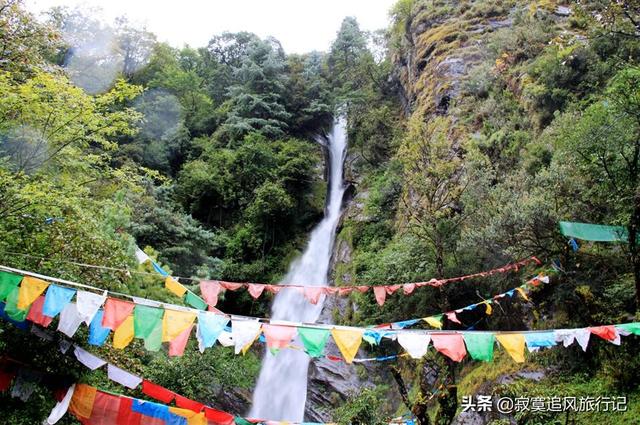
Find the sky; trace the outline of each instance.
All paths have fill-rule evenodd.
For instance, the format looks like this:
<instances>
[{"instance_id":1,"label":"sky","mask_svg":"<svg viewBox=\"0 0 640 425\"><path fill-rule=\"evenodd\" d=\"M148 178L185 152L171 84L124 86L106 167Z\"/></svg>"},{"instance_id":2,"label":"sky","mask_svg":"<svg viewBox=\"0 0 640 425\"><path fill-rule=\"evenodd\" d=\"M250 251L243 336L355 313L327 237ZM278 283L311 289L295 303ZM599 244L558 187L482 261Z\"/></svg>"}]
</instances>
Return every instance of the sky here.
<instances>
[{"instance_id":1,"label":"sky","mask_svg":"<svg viewBox=\"0 0 640 425\"><path fill-rule=\"evenodd\" d=\"M287 53L302 53L314 50L327 51L337 32L344 17L355 16L363 30L373 30L385 28L389 22L388 11L397 0L192 0L25 0L26 7L36 14L55 6L86 6L90 8L98 7L102 9L103 18L108 22L119 16L125 15L137 25L144 26L157 35L160 41L165 41L176 47L181 47L185 44L195 47L205 46L212 36L224 32L250 31L262 37L273 36L279 40Z\"/></svg>"}]
</instances>

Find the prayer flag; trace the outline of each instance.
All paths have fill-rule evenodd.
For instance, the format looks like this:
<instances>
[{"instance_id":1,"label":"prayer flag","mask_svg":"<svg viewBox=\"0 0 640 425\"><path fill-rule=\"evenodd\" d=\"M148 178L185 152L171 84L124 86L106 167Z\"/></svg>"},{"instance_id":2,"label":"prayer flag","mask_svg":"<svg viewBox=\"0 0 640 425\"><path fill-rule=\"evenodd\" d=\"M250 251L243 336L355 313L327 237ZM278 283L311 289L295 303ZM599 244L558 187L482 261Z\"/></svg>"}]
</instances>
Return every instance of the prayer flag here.
<instances>
[{"instance_id":1,"label":"prayer flag","mask_svg":"<svg viewBox=\"0 0 640 425\"><path fill-rule=\"evenodd\" d=\"M590 332L616 345L620 345L621 341L620 340L620 336L616 328L612 325L607 326L589 327Z\"/></svg>"},{"instance_id":2,"label":"prayer flag","mask_svg":"<svg viewBox=\"0 0 640 425\"><path fill-rule=\"evenodd\" d=\"M412 358L416 359L420 359L427 353L431 337L429 334L425 334L404 332L400 332L397 339L399 344L407 351Z\"/></svg>"},{"instance_id":3,"label":"prayer flag","mask_svg":"<svg viewBox=\"0 0 640 425\"><path fill-rule=\"evenodd\" d=\"M165 280L165 287L170 291L180 298L183 297L187 290L184 286L171 276L167 276Z\"/></svg>"},{"instance_id":4,"label":"prayer flag","mask_svg":"<svg viewBox=\"0 0 640 425\"><path fill-rule=\"evenodd\" d=\"M311 304L315 305L319 302L320 298L324 293L324 288L322 287L317 287L309 286L304 288L304 296Z\"/></svg>"},{"instance_id":5,"label":"prayer flag","mask_svg":"<svg viewBox=\"0 0 640 425\"><path fill-rule=\"evenodd\" d=\"M25 276L22 280L19 291L17 304L17 308L22 310L28 308L44 291L50 284L46 281L29 276Z\"/></svg>"},{"instance_id":6,"label":"prayer flag","mask_svg":"<svg viewBox=\"0 0 640 425\"><path fill-rule=\"evenodd\" d=\"M198 313L197 338L199 342L201 351L214 345L218 337L230 320L225 316L204 312Z\"/></svg>"},{"instance_id":7,"label":"prayer flag","mask_svg":"<svg viewBox=\"0 0 640 425\"><path fill-rule=\"evenodd\" d=\"M250 294L254 299L258 299L264 290L265 285L259 284L248 284L248 291Z\"/></svg>"},{"instance_id":8,"label":"prayer flag","mask_svg":"<svg viewBox=\"0 0 640 425\"><path fill-rule=\"evenodd\" d=\"M466 348L471 357L475 360L484 361L492 361L493 359L494 344L495 340L495 334L486 332L488 333L463 333L464 340L466 344Z\"/></svg>"},{"instance_id":9,"label":"prayer flag","mask_svg":"<svg viewBox=\"0 0 640 425\"><path fill-rule=\"evenodd\" d=\"M324 349L330 334L330 329L312 328L298 327L297 331L303 343L306 352L312 357L318 357L323 355Z\"/></svg>"},{"instance_id":10,"label":"prayer flag","mask_svg":"<svg viewBox=\"0 0 640 425\"><path fill-rule=\"evenodd\" d=\"M296 327L292 326L285 326L269 324L263 324L262 330L266 340L267 347L273 352L287 347L296 334Z\"/></svg>"},{"instance_id":11,"label":"prayer flag","mask_svg":"<svg viewBox=\"0 0 640 425\"><path fill-rule=\"evenodd\" d=\"M136 305L134 309L134 337L145 339L145 346L148 340L153 339L149 341L152 348L158 347L155 351L161 347L162 318L164 313L163 309L140 305Z\"/></svg>"},{"instance_id":12,"label":"prayer flag","mask_svg":"<svg viewBox=\"0 0 640 425\"><path fill-rule=\"evenodd\" d=\"M69 337L73 337L82 322L82 318L79 316L76 303L69 303L62 311L60 314L58 326L57 330L63 333Z\"/></svg>"},{"instance_id":13,"label":"prayer flag","mask_svg":"<svg viewBox=\"0 0 640 425\"><path fill-rule=\"evenodd\" d=\"M89 338L88 342L92 345L99 346L103 345L111 331L110 329L102 326L103 310L99 310L94 316L90 324L89 329Z\"/></svg>"},{"instance_id":14,"label":"prayer flag","mask_svg":"<svg viewBox=\"0 0 640 425\"><path fill-rule=\"evenodd\" d=\"M163 403L167 404L171 402L175 398L176 394L169 390L161 386L146 380L143 380L142 385L142 390L143 394L151 397Z\"/></svg>"},{"instance_id":15,"label":"prayer flag","mask_svg":"<svg viewBox=\"0 0 640 425\"><path fill-rule=\"evenodd\" d=\"M192 292L191 291L187 291L185 298L185 302L189 305L196 309L201 310L206 310L208 306L208 304L201 298Z\"/></svg>"},{"instance_id":16,"label":"prayer flag","mask_svg":"<svg viewBox=\"0 0 640 425\"><path fill-rule=\"evenodd\" d=\"M23 278L21 275L19 275L3 271L0 271L0 301L5 301L8 296L13 290L17 288Z\"/></svg>"},{"instance_id":17,"label":"prayer flag","mask_svg":"<svg viewBox=\"0 0 640 425\"><path fill-rule=\"evenodd\" d=\"M616 325L617 328L636 335L640 335L640 322L632 322L634 323L629 323Z\"/></svg>"},{"instance_id":18,"label":"prayer flag","mask_svg":"<svg viewBox=\"0 0 640 425\"><path fill-rule=\"evenodd\" d=\"M243 355L248 349L256 338L259 336L261 328L261 323L256 320L232 320L232 333L235 349L235 353L238 354L242 351Z\"/></svg>"},{"instance_id":19,"label":"prayer flag","mask_svg":"<svg viewBox=\"0 0 640 425\"><path fill-rule=\"evenodd\" d=\"M114 330L118 328L133 312L135 304L123 300L112 298L107 298L104 308L103 321L102 326Z\"/></svg>"},{"instance_id":20,"label":"prayer flag","mask_svg":"<svg viewBox=\"0 0 640 425\"><path fill-rule=\"evenodd\" d=\"M92 412L97 390L96 388L85 384L77 384L69 406L69 410L80 419L87 419L91 417Z\"/></svg>"},{"instance_id":21,"label":"prayer flag","mask_svg":"<svg viewBox=\"0 0 640 425\"><path fill-rule=\"evenodd\" d=\"M19 309L17 306L19 295L20 288L16 287L7 297L4 312L8 317L16 322L23 322L28 314L28 308L23 309Z\"/></svg>"},{"instance_id":22,"label":"prayer flag","mask_svg":"<svg viewBox=\"0 0 640 425\"><path fill-rule=\"evenodd\" d=\"M141 378L111 364L108 364L108 378L128 388L133 389L137 388L140 384L142 382Z\"/></svg>"},{"instance_id":23,"label":"prayer flag","mask_svg":"<svg viewBox=\"0 0 640 425\"><path fill-rule=\"evenodd\" d=\"M347 363L351 364L356 355L361 343L364 330L360 329L348 329L332 328L331 333L335 342Z\"/></svg>"},{"instance_id":24,"label":"prayer flag","mask_svg":"<svg viewBox=\"0 0 640 425\"><path fill-rule=\"evenodd\" d=\"M182 332L174 339L171 342L170 340L169 353L170 356L182 356L194 325L191 325Z\"/></svg>"},{"instance_id":25,"label":"prayer flag","mask_svg":"<svg viewBox=\"0 0 640 425\"><path fill-rule=\"evenodd\" d=\"M162 325L162 341L169 342L173 340L177 337L184 331L192 325L196 317L196 313L190 312L165 309Z\"/></svg>"},{"instance_id":26,"label":"prayer flag","mask_svg":"<svg viewBox=\"0 0 640 425\"><path fill-rule=\"evenodd\" d=\"M117 349L123 349L130 344L134 337L134 318L132 314L125 319L119 327L115 330L113 338L113 347Z\"/></svg>"},{"instance_id":27,"label":"prayer flag","mask_svg":"<svg viewBox=\"0 0 640 425\"><path fill-rule=\"evenodd\" d=\"M460 362L466 355L466 350L462 334L432 334L431 339L436 350L457 362Z\"/></svg>"},{"instance_id":28,"label":"prayer flag","mask_svg":"<svg viewBox=\"0 0 640 425\"><path fill-rule=\"evenodd\" d=\"M582 349L586 352L591 332L586 328L584 329L562 329L554 331L556 342L562 342L564 347L567 347L572 344L574 340L578 342Z\"/></svg>"},{"instance_id":29,"label":"prayer flag","mask_svg":"<svg viewBox=\"0 0 640 425\"><path fill-rule=\"evenodd\" d=\"M45 303L45 296L41 296L32 303L27 316L26 319L36 324L38 324L44 327L48 327L51 322L53 318L43 314L43 307Z\"/></svg>"},{"instance_id":30,"label":"prayer flag","mask_svg":"<svg viewBox=\"0 0 640 425\"><path fill-rule=\"evenodd\" d=\"M193 412L201 412L204 407L204 404L195 401L179 395L176 395L175 400L177 407L190 410Z\"/></svg>"},{"instance_id":31,"label":"prayer flag","mask_svg":"<svg viewBox=\"0 0 640 425\"><path fill-rule=\"evenodd\" d=\"M534 349L538 349L544 347L551 347L556 345L555 333L552 331L547 332L543 332L529 333L525 334L525 340L529 351L534 351Z\"/></svg>"},{"instance_id":32,"label":"prayer flag","mask_svg":"<svg viewBox=\"0 0 640 425\"><path fill-rule=\"evenodd\" d=\"M201 293L203 297L208 305L213 307L217 305L218 300L218 296L221 288L219 281L201 281L200 284Z\"/></svg>"},{"instance_id":33,"label":"prayer flag","mask_svg":"<svg viewBox=\"0 0 640 425\"><path fill-rule=\"evenodd\" d=\"M446 313L446 316L448 320L454 323L461 324L462 324L459 319L458 320L455 310L454 312L450 312Z\"/></svg>"},{"instance_id":34,"label":"prayer flag","mask_svg":"<svg viewBox=\"0 0 640 425\"><path fill-rule=\"evenodd\" d=\"M42 309L43 314L52 318L57 316L66 306L71 300L76 293L76 289L67 288L52 284L47 289L44 305Z\"/></svg>"},{"instance_id":35,"label":"prayer flag","mask_svg":"<svg viewBox=\"0 0 640 425\"><path fill-rule=\"evenodd\" d=\"M375 286L374 285L373 290L377 303L381 306L383 306L385 302L386 298L387 292L384 286Z\"/></svg>"},{"instance_id":36,"label":"prayer flag","mask_svg":"<svg viewBox=\"0 0 640 425\"><path fill-rule=\"evenodd\" d=\"M516 363L521 363L525 361L524 353L525 343L525 338L523 334L518 334L514 333L512 334L497 334L496 337L497 340L513 359Z\"/></svg>"},{"instance_id":37,"label":"prayer flag","mask_svg":"<svg viewBox=\"0 0 640 425\"><path fill-rule=\"evenodd\" d=\"M424 318L423 320L425 320L430 326L439 329L443 328L442 327L442 315L437 315L439 316L433 316Z\"/></svg>"},{"instance_id":38,"label":"prayer flag","mask_svg":"<svg viewBox=\"0 0 640 425\"><path fill-rule=\"evenodd\" d=\"M105 365L106 361L94 355L80 347L76 345L74 348L74 354L78 361L84 365L91 370L95 370Z\"/></svg>"},{"instance_id":39,"label":"prayer flag","mask_svg":"<svg viewBox=\"0 0 640 425\"><path fill-rule=\"evenodd\" d=\"M85 291L78 291L76 297L77 310L82 320L88 325L92 322L94 317L100 308L105 302L107 295L107 290L102 294L98 294Z\"/></svg>"}]
</instances>

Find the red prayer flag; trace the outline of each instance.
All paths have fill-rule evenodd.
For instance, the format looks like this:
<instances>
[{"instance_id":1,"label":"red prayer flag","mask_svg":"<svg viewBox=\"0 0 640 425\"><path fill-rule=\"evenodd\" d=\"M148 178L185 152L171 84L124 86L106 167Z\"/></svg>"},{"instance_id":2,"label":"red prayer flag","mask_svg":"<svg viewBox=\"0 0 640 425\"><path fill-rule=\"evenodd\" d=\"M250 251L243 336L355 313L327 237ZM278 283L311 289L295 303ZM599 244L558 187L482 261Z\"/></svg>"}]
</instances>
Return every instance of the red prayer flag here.
<instances>
[{"instance_id":1,"label":"red prayer flag","mask_svg":"<svg viewBox=\"0 0 640 425\"><path fill-rule=\"evenodd\" d=\"M385 288L387 294L390 295L392 294L402 286L400 285L386 285Z\"/></svg>"},{"instance_id":2,"label":"red prayer flag","mask_svg":"<svg viewBox=\"0 0 640 425\"><path fill-rule=\"evenodd\" d=\"M287 347L296 334L296 327L292 326L284 326L280 325L264 324L262 330L266 340L267 347L271 349L282 349Z\"/></svg>"},{"instance_id":3,"label":"red prayer flag","mask_svg":"<svg viewBox=\"0 0 640 425\"><path fill-rule=\"evenodd\" d=\"M214 409L205 406L204 409L206 419L214 424L212 425L232 425L235 423L234 416L228 413Z\"/></svg>"},{"instance_id":4,"label":"red prayer flag","mask_svg":"<svg viewBox=\"0 0 640 425\"><path fill-rule=\"evenodd\" d=\"M382 306L384 305L387 293L387 292L384 286L374 286L373 289L375 297L376 300L379 305Z\"/></svg>"},{"instance_id":5,"label":"red prayer flag","mask_svg":"<svg viewBox=\"0 0 640 425\"><path fill-rule=\"evenodd\" d=\"M258 299L264 290L265 286L266 285L260 284L248 284L248 291L250 294L254 299Z\"/></svg>"},{"instance_id":6,"label":"red prayer flag","mask_svg":"<svg viewBox=\"0 0 640 425\"><path fill-rule=\"evenodd\" d=\"M177 407L187 409L193 411L197 413L201 412L204 407L204 404L200 403L179 395L176 395L175 400Z\"/></svg>"},{"instance_id":7,"label":"red prayer flag","mask_svg":"<svg viewBox=\"0 0 640 425\"><path fill-rule=\"evenodd\" d=\"M452 322L459 324L462 324L457 317L456 312L447 312L446 315L447 319L451 321Z\"/></svg>"},{"instance_id":8,"label":"red prayer flag","mask_svg":"<svg viewBox=\"0 0 640 425\"><path fill-rule=\"evenodd\" d=\"M134 310L135 304L131 302L112 298L108 298L104 306L102 326L113 330L117 329Z\"/></svg>"},{"instance_id":9,"label":"red prayer flag","mask_svg":"<svg viewBox=\"0 0 640 425\"><path fill-rule=\"evenodd\" d=\"M405 295L407 295L411 294L414 290L417 284L411 283L408 284L404 284L403 287L403 291Z\"/></svg>"},{"instance_id":10,"label":"red prayer flag","mask_svg":"<svg viewBox=\"0 0 640 425\"><path fill-rule=\"evenodd\" d=\"M241 283L226 282L220 281L220 285L224 288L231 291L234 291L238 289L244 285Z\"/></svg>"},{"instance_id":11,"label":"red prayer flag","mask_svg":"<svg viewBox=\"0 0 640 425\"><path fill-rule=\"evenodd\" d=\"M361 285L362 286L356 286L355 289L360 292L362 293L366 293L369 289L370 288L369 286L365 286Z\"/></svg>"},{"instance_id":12,"label":"red prayer flag","mask_svg":"<svg viewBox=\"0 0 640 425\"><path fill-rule=\"evenodd\" d=\"M466 356L466 350L463 337L461 334L432 334L431 339L436 350L440 352L455 361L459 362Z\"/></svg>"},{"instance_id":13,"label":"red prayer flag","mask_svg":"<svg viewBox=\"0 0 640 425\"><path fill-rule=\"evenodd\" d=\"M32 322L40 325L47 328L53 319L52 317L46 316L43 313L43 307L45 300L45 296L41 295L33 302L30 308L26 319Z\"/></svg>"},{"instance_id":14,"label":"red prayer flag","mask_svg":"<svg viewBox=\"0 0 640 425\"><path fill-rule=\"evenodd\" d=\"M614 341L618 337L618 333L613 325L608 325L610 326L606 326L590 327L589 329L591 333L596 335L608 341Z\"/></svg>"},{"instance_id":15,"label":"red prayer flag","mask_svg":"<svg viewBox=\"0 0 640 425\"><path fill-rule=\"evenodd\" d=\"M321 296L324 292L324 288L322 287L305 287L304 290L304 296L310 303L314 305L318 303Z\"/></svg>"},{"instance_id":16,"label":"red prayer flag","mask_svg":"<svg viewBox=\"0 0 640 425\"><path fill-rule=\"evenodd\" d=\"M153 398L165 404L169 403L173 400L176 395L171 391L161 386L146 380L143 380L142 386L142 390L143 394Z\"/></svg>"},{"instance_id":17,"label":"red prayer flag","mask_svg":"<svg viewBox=\"0 0 640 425\"><path fill-rule=\"evenodd\" d=\"M205 280L200 282L200 287L202 296L207 304L210 306L216 306L218 301L218 297L221 287L220 282L216 281L211 281Z\"/></svg>"},{"instance_id":18,"label":"red prayer flag","mask_svg":"<svg viewBox=\"0 0 640 425\"><path fill-rule=\"evenodd\" d=\"M349 294L352 292L353 288L349 287L340 287L342 288L338 288L338 293L340 296L344 296Z\"/></svg>"}]
</instances>

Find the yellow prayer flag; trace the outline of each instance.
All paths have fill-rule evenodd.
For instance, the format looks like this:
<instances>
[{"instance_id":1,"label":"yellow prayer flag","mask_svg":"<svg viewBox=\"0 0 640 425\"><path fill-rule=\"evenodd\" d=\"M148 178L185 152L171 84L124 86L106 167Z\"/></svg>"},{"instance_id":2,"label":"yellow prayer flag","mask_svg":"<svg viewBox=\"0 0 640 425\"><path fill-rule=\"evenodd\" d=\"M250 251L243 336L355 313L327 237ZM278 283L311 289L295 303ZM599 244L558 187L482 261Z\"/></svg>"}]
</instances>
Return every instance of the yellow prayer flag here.
<instances>
[{"instance_id":1,"label":"yellow prayer flag","mask_svg":"<svg viewBox=\"0 0 640 425\"><path fill-rule=\"evenodd\" d=\"M354 329L339 329L333 328L331 333L335 342L343 356L346 362L350 364L353 361L361 343L364 330Z\"/></svg>"},{"instance_id":2,"label":"yellow prayer flag","mask_svg":"<svg viewBox=\"0 0 640 425\"><path fill-rule=\"evenodd\" d=\"M24 276L21 282L18 295L17 308L21 310L27 309L45 290L49 286L48 282L29 276Z\"/></svg>"},{"instance_id":3,"label":"yellow prayer flag","mask_svg":"<svg viewBox=\"0 0 640 425\"><path fill-rule=\"evenodd\" d=\"M439 329L443 328L442 327L442 321L435 317L436 316L430 316L432 317L427 317L422 320L424 320L432 327Z\"/></svg>"},{"instance_id":4,"label":"yellow prayer flag","mask_svg":"<svg viewBox=\"0 0 640 425\"><path fill-rule=\"evenodd\" d=\"M486 305L486 309L485 313L488 315L491 315L492 313L492 308L491 303L487 301L487 302L483 303Z\"/></svg>"},{"instance_id":5,"label":"yellow prayer flag","mask_svg":"<svg viewBox=\"0 0 640 425\"><path fill-rule=\"evenodd\" d=\"M525 338L523 334L496 334L496 338L500 344L517 363L521 363L525 361L524 355L525 345Z\"/></svg>"},{"instance_id":6,"label":"yellow prayer flag","mask_svg":"<svg viewBox=\"0 0 640 425\"><path fill-rule=\"evenodd\" d=\"M122 349L126 347L130 344L133 339L134 335L134 316L130 314L116 330L115 330L113 338L113 347L117 349Z\"/></svg>"},{"instance_id":7,"label":"yellow prayer flag","mask_svg":"<svg viewBox=\"0 0 640 425\"><path fill-rule=\"evenodd\" d=\"M173 341L175 338L192 325L196 317L196 313L171 310L166 309L164 314L162 328L162 341L167 342Z\"/></svg>"},{"instance_id":8,"label":"yellow prayer flag","mask_svg":"<svg viewBox=\"0 0 640 425\"><path fill-rule=\"evenodd\" d=\"M179 297L183 297L187 291L186 287L185 287L176 280L170 276L167 276L165 280L165 285L166 289L167 289Z\"/></svg>"},{"instance_id":9,"label":"yellow prayer flag","mask_svg":"<svg viewBox=\"0 0 640 425\"><path fill-rule=\"evenodd\" d=\"M523 299L526 299L524 300L529 301L529 299L527 295L525 290L521 287L519 287L515 289L519 292Z\"/></svg>"},{"instance_id":10,"label":"yellow prayer flag","mask_svg":"<svg viewBox=\"0 0 640 425\"><path fill-rule=\"evenodd\" d=\"M187 425L207 425L207 420L204 412L197 413L188 409L184 409L175 407L169 407L169 411L174 414L183 417L187 419Z\"/></svg>"}]
</instances>

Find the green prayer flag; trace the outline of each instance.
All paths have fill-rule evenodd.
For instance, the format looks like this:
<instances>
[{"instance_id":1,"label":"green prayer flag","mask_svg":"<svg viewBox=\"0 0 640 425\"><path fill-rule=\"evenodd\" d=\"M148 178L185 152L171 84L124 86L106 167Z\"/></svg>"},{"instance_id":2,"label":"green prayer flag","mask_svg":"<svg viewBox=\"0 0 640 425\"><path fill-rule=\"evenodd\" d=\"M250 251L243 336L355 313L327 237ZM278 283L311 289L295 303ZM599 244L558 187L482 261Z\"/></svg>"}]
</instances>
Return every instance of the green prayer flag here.
<instances>
[{"instance_id":1,"label":"green prayer flag","mask_svg":"<svg viewBox=\"0 0 640 425\"><path fill-rule=\"evenodd\" d=\"M492 361L495 341L495 335L492 333L464 333L463 335L466 345L467 351L474 360L488 361Z\"/></svg>"},{"instance_id":2,"label":"green prayer flag","mask_svg":"<svg viewBox=\"0 0 640 425\"><path fill-rule=\"evenodd\" d=\"M584 223L560 221L559 223L561 234L567 237L590 241L605 242L628 242L628 233L626 228L622 226L613 226Z\"/></svg>"},{"instance_id":3,"label":"green prayer flag","mask_svg":"<svg viewBox=\"0 0 640 425\"><path fill-rule=\"evenodd\" d=\"M5 301L8 295L18 286L22 279L23 276L7 272L0 271L0 301Z\"/></svg>"},{"instance_id":4,"label":"green prayer flag","mask_svg":"<svg viewBox=\"0 0 640 425\"><path fill-rule=\"evenodd\" d=\"M318 357L323 355L324 349L329 337L330 333L329 329L310 328L298 327L298 333L304 345L306 353L313 357Z\"/></svg>"},{"instance_id":5,"label":"green prayer flag","mask_svg":"<svg viewBox=\"0 0 640 425\"><path fill-rule=\"evenodd\" d=\"M136 305L134 309L134 333L135 337L144 339L144 345L147 350L152 351L158 351L162 345L162 321L164 310L159 308L142 305Z\"/></svg>"},{"instance_id":6,"label":"green prayer flag","mask_svg":"<svg viewBox=\"0 0 640 425\"><path fill-rule=\"evenodd\" d=\"M234 419L235 425L253 425L252 423L248 421L243 418L239 417L235 417Z\"/></svg>"},{"instance_id":7,"label":"green prayer flag","mask_svg":"<svg viewBox=\"0 0 640 425\"><path fill-rule=\"evenodd\" d=\"M191 306L196 309L202 310L206 310L208 306L208 305L203 299L192 292L191 291L187 291L185 298L185 302Z\"/></svg>"},{"instance_id":8,"label":"green prayer flag","mask_svg":"<svg viewBox=\"0 0 640 425\"><path fill-rule=\"evenodd\" d=\"M7 297L5 312L7 316L15 321L20 322L24 321L28 313L29 309L28 307L23 310L17 309L17 303L19 296L19 287L15 287L10 293Z\"/></svg>"},{"instance_id":9,"label":"green prayer flag","mask_svg":"<svg viewBox=\"0 0 640 425\"><path fill-rule=\"evenodd\" d=\"M632 323L620 324L615 326L615 327L636 335L640 335L640 322L634 322Z\"/></svg>"}]
</instances>

